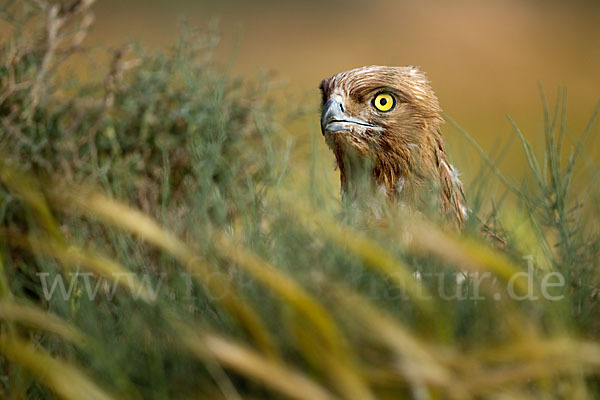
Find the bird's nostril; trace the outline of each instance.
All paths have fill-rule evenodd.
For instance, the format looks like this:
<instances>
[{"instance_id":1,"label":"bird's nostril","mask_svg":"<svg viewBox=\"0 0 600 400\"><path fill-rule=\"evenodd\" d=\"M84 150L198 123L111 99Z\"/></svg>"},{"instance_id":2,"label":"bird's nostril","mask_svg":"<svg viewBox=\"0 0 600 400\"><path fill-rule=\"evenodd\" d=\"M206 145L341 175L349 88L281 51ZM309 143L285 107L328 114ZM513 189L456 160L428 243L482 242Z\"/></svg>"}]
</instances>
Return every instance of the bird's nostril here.
<instances>
[{"instance_id":1,"label":"bird's nostril","mask_svg":"<svg viewBox=\"0 0 600 400\"><path fill-rule=\"evenodd\" d=\"M346 111L344 109L343 103L340 102L339 105L340 111L342 112Z\"/></svg>"}]
</instances>

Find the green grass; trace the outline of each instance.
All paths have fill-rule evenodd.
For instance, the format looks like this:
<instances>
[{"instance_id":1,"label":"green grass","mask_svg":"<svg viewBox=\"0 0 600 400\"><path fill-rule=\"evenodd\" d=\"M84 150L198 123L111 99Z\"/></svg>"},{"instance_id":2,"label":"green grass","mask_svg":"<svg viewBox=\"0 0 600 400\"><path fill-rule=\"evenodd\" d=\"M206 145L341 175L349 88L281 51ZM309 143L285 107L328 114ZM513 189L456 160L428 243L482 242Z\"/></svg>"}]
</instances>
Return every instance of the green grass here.
<instances>
[{"instance_id":1,"label":"green grass","mask_svg":"<svg viewBox=\"0 0 600 400\"><path fill-rule=\"evenodd\" d=\"M595 165L581 165L586 137L594 132L596 114L570 154L565 154L566 104L562 95L552 110L543 95L546 146L541 160L514 123L531 170L519 177L504 176L485 153L489 166L467 189L473 214L463 233L450 232L434 221L387 210L387 223L376 223L347 209L333 196L319 169L330 162L312 154L310 159L290 161L288 144L279 132L277 105L269 100L268 83L237 80L212 61L211 52L216 44L215 34L186 30L179 43L167 50L152 53L134 45L115 52L102 77L89 83L61 79L63 56L90 54L73 44L86 25L87 8L67 10L49 19L31 3L14 4L3 12L40 29L22 36L15 21L14 37L4 43L0 71L0 183L0 398L132 399L194 398L399 399L592 399L600 396L599 232ZM527 255L533 255L533 300L511 299L508 284L516 273L527 272ZM565 278L564 285L548 290L558 301L544 298L540 283L553 271ZM501 249L481 235L481 220L508 243ZM66 19L53 43L42 33L62 15ZM486 188L497 183L504 185L507 195L493 199ZM308 185L294 184L297 170L311 171ZM63 297L59 286L51 297L46 295L59 277L71 294ZM526 280L516 280L513 297L530 292ZM573 185L574 176L593 176L587 186ZM457 288L456 275L472 274Z\"/></svg>"}]
</instances>

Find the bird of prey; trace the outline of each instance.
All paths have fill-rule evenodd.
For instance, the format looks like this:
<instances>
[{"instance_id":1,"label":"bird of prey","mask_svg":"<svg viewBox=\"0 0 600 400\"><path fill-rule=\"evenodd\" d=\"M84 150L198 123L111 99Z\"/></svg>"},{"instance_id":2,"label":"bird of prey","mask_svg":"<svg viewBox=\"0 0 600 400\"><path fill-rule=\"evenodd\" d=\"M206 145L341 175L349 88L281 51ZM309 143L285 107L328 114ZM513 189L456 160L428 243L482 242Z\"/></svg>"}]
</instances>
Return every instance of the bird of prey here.
<instances>
[{"instance_id":1,"label":"bird of prey","mask_svg":"<svg viewBox=\"0 0 600 400\"><path fill-rule=\"evenodd\" d=\"M321 129L327 144L334 154L340 174L342 196L346 199L355 199L363 190L370 190L413 210L422 211L426 204L439 208L443 217L460 227L464 224L467 213L463 188L456 171L448 160L440 128L443 121L438 101L424 73L416 67L367 66L340 73L322 81L320 87L322 95Z\"/></svg>"}]
</instances>

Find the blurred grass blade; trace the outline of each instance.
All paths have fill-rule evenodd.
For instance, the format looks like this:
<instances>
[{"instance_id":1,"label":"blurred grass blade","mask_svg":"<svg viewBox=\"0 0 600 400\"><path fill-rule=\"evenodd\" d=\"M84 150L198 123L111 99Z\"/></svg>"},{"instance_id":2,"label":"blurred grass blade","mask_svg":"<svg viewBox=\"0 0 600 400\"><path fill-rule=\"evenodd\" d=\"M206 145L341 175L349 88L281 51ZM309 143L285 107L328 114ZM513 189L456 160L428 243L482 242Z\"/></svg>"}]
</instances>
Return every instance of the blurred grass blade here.
<instances>
[{"instance_id":1,"label":"blurred grass blade","mask_svg":"<svg viewBox=\"0 0 600 400\"><path fill-rule=\"evenodd\" d=\"M499 363L533 360L545 360L549 362L554 359L560 359L563 365L551 365L550 368L560 369L570 363L574 366L581 365L600 370L600 343L588 341L580 341L565 337L558 337L556 338L530 338L527 340L518 341L505 346L492 347L479 351L476 356L487 361Z\"/></svg>"},{"instance_id":2,"label":"blurred grass blade","mask_svg":"<svg viewBox=\"0 0 600 400\"><path fill-rule=\"evenodd\" d=\"M3 254L0 250L0 301L8 300L12 300L13 296L11 292L6 273L3 260Z\"/></svg>"},{"instance_id":3,"label":"blurred grass blade","mask_svg":"<svg viewBox=\"0 0 600 400\"><path fill-rule=\"evenodd\" d=\"M225 367L242 375L252 380L260 382L267 387L275 392L290 398L301 400L328 400L336 398L320 385L297 371L286 365L265 357L252 350L218 336L210 334L199 336L190 330L186 330L183 339L188 349L201 359L214 358Z\"/></svg>"},{"instance_id":4,"label":"blurred grass blade","mask_svg":"<svg viewBox=\"0 0 600 400\"><path fill-rule=\"evenodd\" d=\"M459 271L465 269L475 272L484 272L488 271L506 281L522 270L513 264L509 258L498 250L492 248L485 244L466 237L454 237L443 232L438 228L424 222L414 222L407 225L412 236L411 248L419 252L432 255L453 265ZM526 294L528 289L521 280L515 280L515 288L518 294Z\"/></svg>"},{"instance_id":5,"label":"blurred grass blade","mask_svg":"<svg viewBox=\"0 0 600 400\"><path fill-rule=\"evenodd\" d=\"M142 239L168 252L179 260L187 262L194 257L193 252L186 245L170 232L164 229L149 216L137 210L99 193L95 192L87 192L83 194L75 193L68 193L66 197L59 198L62 200L77 206L81 210L91 212L94 216L111 225L119 227L138 236Z\"/></svg>"},{"instance_id":6,"label":"blurred grass blade","mask_svg":"<svg viewBox=\"0 0 600 400\"><path fill-rule=\"evenodd\" d=\"M559 161L560 154L557 154L555 143L557 118L558 118L561 99L561 94L560 89L557 99L555 108L554 117L552 116L546 95L541 82L538 82L538 86L543 106L544 120L544 131L546 148L545 151L545 161L544 165L545 171L548 171L550 175L550 185L555 187L560 180L560 159Z\"/></svg>"},{"instance_id":7,"label":"blurred grass blade","mask_svg":"<svg viewBox=\"0 0 600 400\"><path fill-rule=\"evenodd\" d=\"M361 320L357 325L368 336L373 340L384 344L390 348L399 358L398 362L399 368L408 380L412 380L436 386L444 386L451 390L453 380L452 376L436 356L438 349L434 347L428 348L428 344L423 342L399 322L388 315L383 311L357 294L353 293L339 285L334 284L329 286L330 291L338 302L344 307L345 315L351 315Z\"/></svg>"},{"instance_id":8,"label":"blurred grass blade","mask_svg":"<svg viewBox=\"0 0 600 400\"><path fill-rule=\"evenodd\" d=\"M583 146L592 130L596 122L598 115L600 112L600 102L599 100L589 120L583 133L577 142L576 148L569 158L566 169L565 174L565 181L563 184L565 192L567 192L570 186L574 169L575 164L578 158L580 153L583 149Z\"/></svg>"},{"instance_id":9,"label":"blurred grass blade","mask_svg":"<svg viewBox=\"0 0 600 400\"><path fill-rule=\"evenodd\" d=\"M493 393L497 390L502 388L546 380L552 381L561 377L570 377L573 381L572 383L581 396L574 396L572 391L567 398L590 398L587 394L584 378L585 374L597 375L600 368L600 347L597 343L583 342L577 342L570 339L558 339L542 340L536 339L520 343L516 343L496 349L488 349L477 356L488 363L488 368L481 368L473 372L470 378L460 383L468 390L476 395L483 395ZM490 360L497 364L494 368L489 364Z\"/></svg>"},{"instance_id":10,"label":"blurred grass blade","mask_svg":"<svg viewBox=\"0 0 600 400\"><path fill-rule=\"evenodd\" d=\"M70 342L80 346L85 343L85 336L61 318L37 307L11 302L4 301L0 303L0 320L10 321L16 323L45 331L56 335Z\"/></svg>"},{"instance_id":11,"label":"blurred grass blade","mask_svg":"<svg viewBox=\"0 0 600 400\"><path fill-rule=\"evenodd\" d=\"M13 167L4 162L7 158L2 154L0 154L0 180L10 189L20 196L32 209L38 221L52 237L56 241L64 244L64 239L46 201L44 194L38 189L38 185L35 184L32 178L24 174L17 173Z\"/></svg>"},{"instance_id":12,"label":"blurred grass blade","mask_svg":"<svg viewBox=\"0 0 600 400\"><path fill-rule=\"evenodd\" d=\"M223 255L236 263L253 277L277 294L289 304L295 308L310 321L326 341L331 349L339 352L340 356L345 357L343 345L345 341L335 322L319 302L317 301L298 284L265 260L261 259L258 255L239 244L235 244L222 233L216 238L215 243Z\"/></svg>"},{"instance_id":13,"label":"blurred grass blade","mask_svg":"<svg viewBox=\"0 0 600 400\"><path fill-rule=\"evenodd\" d=\"M62 264L75 268L82 266L86 269L101 276L112 279L119 285L140 297L144 301L149 302L153 301L153 296L142 282L134 276L131 275L132 273L116 261L89 250L83 249L73 245L68 247L49 238L40 238L31 236L25 237L13 231L9 232L0 230L0 237L6 238L13 245L55 258ZM121 276L127 276L127 279L120 279Z\"/></svg>"},{"instance_id":14,"label":"blurred grass blade","mask_svg":"<svg viewBox=\"0 0 600 400\"><path fill-rule=\"evenodd\" d=\"M325 235L328 239L341 246L364 262L366 266L379 273L406 292L420 309L428 315L433 313L434 306L427 290L414 276L411 270L393 254L375 241L370 239L362 233L347 226L342 226L336 221L324 214L299 205L286 198L286 204L302 223L312 230Z\"/></svg>"},{"instance_id":15,"label":"blurred grass blade","mask_svg":"<svg viewBox=\"0 0 600 400\"><path fill-rule=\"evenodd\" d=\"M308 360L320 360L325 361L325 370L329 369L333 379L339 384L339 390L342 392L349 387L353 388L355 395L360 398L372 398L369 390L358 375L352 361L352 350L347 344L346 339L333 319L321 304L317 301L298 284L253 252L238 244L234 243L223 234L219 234L215 242L222 255L234 261L252 276L277 294L304 317L306 321L311 323L318 334L317 338L311 338L311 346L304 346L304 351ZM329 357L338 361L334 363L326 362ZM320 354L311 354L320 350L325 352Z\"/></svg>"},{"instance_id":16,"label":"blurred grass blade","mask_svg":"<svg viewBox=\"0 0 600 400\"><path fill-rule=\"evenodd\" d=\"M0 352L6 357L28 371L37 379L61 397L70 400L81 400L84 396L86 400L109 400L113 398L105 392L75 367L70 365L63 361L58 360L40 351L36 350L32 344L16 338L0 336Z\"/></svg>"},{"instance_id":17,"label":"blurred grass blade","mask_svg":"<svg viewBox=\"0 0 600 400\"><path fill-rule=\"evenodd\" d=\"M238 295L237 290L232 281L219 271L209 268L193 250L171 233L161 227L150 217L139 211L98 193L89 192L84 195L72 193L58 194L58 199L66 205L72 205L85 212L90 213L99 219L111 225L121 228L138 236L142 239L165 251L178 260L182 267L191 273L195 280L207 290L209 294L217 294L224 304L240 321L248 333L255 339L258 346L269 355L276 356L276 347L270 335L263 326L260 319L254 311L244 303Z\"/></svg>"},{"instance_id":18,"label":"blurred grass blade","mask_svg":"<svg viewBox=\"0 0 600 400\"><path fill-rule=\"evenodd\" d=\"M531 146L528 140L524 136L516 123L511 117L507 115L507 118L510 122L520 139L523 146L524 150L529 166L538 185L541 190L544 190L545 186L544 181L543 183L539 164Z\"/></svg>"},{"instance_id":19,"label":"blurred grass blade","mask_svg":"<svg viewBox=\"0 0 600 400\"><path fill-rule=\"evenodd\" d=\"M559 133L558 140L556 146L558 153L559 158L559 162L560 162L560 158L565 135L566 131L567 111L567 88L563 86L562 93L562 105L561 109L560 118L561 123ZM559 167L560 169L560 163Z\"/></svg>"}]
</instances>

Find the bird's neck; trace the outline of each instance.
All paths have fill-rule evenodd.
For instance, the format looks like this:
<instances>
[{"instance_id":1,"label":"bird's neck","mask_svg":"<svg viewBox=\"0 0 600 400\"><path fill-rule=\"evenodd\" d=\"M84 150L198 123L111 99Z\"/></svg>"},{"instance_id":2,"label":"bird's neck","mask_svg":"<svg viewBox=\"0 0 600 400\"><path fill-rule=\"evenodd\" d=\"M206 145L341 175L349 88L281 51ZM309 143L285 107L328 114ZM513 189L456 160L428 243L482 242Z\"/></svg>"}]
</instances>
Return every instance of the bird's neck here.
<instances>
[{"instance_id":1,"label":"bird's neck","mask_svg":"<svg viewBox=\"0 0 600 400\"><path fill-rule=\"evenodd\" d=\"M373 196L380 197L393 198L404 189L408 170L401 159L397 157L390 157L386 160L376 157L368 152L359 150L344 143L340 143L336 147L335 152L337 165L340 173L341 192L344 199L353 201L368 198L372 200Z\"/></svg>"},{"instance_id":2,"label":"bird's neck","mask_svg":"<svg viewBox=\"0 0 600 400\"><path fill-rule=\"evenodd\" d=\"M336 143L334 151L340 175L342 197L346 200L373 203L374 198L381 199L382 197L415 209L441 207L445 214L458 221L459 225L463 224L465 214L464 201L461 184L447 159L441 135L428 135L430 142L417 146L390 146L385 149L371 152L367 150L363 151L344 143Z\"/></svg>"}]
</instances>

